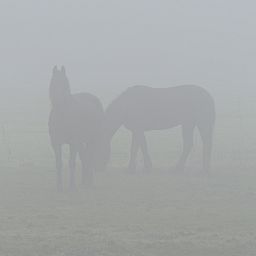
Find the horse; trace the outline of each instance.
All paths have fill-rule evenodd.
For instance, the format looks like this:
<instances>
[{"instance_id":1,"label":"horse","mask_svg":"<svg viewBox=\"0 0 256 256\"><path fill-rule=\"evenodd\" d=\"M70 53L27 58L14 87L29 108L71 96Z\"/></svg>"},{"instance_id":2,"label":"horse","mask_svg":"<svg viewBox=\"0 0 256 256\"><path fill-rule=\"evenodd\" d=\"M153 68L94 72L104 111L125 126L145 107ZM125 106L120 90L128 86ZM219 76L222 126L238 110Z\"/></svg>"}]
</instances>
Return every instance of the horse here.
<instances>
[{"instance_id":1,"label":"horse","mask_svg":"<svg viewBox=\"0 0 256 256\"><path fill-rule=\"evenodd\" d=\"M69 161L70 175L69 185L72 190L75 185L75 177L76 159L78 154L81 161L82 171L82 185L93 185L93 170L100 167L96 165L96 151L99 145L98 144L102 131L104 115L104 109L99 99L94 95L87 93L83 93L71 94L69 82L64 66L59 71L56 65L53 69L49 90L49 95L51 104L51 108L48 125L51 144L55 154L57 173L57 186L59 190L62 190L63 185L62 176L62 146L65 144L69 145L70 155Z\"/></svg>"},{"instance_id":2,"label":"horse","mask_svg":"<svg viewBox=\"0 0 256 256\"><path fill-rule=\"evenodd\" d=\"M195 126L199 130L203 144L203 170L207 172L210 170L213 134L215 121L215 104L213 98L204 88L194 85L182 85L178 86L165 88L155 88L144 86L136 86L130 87L110 103L105 112L105 137L104 141L105 153L105 161L110 158L111 146L110 147L111 140L118 129L123 125L132 132L132 140L128 170L134 171L136 167L136 160L139 149L141 150L144 161L144 170L152 170L152 162L148 152L148 148L145 136L145 131L170 129L174 127L181 126L182 130L183 144L183 151L176 165L175 171L183 171L188 157L193 145L193 137Z\"/></svg>"}]
</instances>

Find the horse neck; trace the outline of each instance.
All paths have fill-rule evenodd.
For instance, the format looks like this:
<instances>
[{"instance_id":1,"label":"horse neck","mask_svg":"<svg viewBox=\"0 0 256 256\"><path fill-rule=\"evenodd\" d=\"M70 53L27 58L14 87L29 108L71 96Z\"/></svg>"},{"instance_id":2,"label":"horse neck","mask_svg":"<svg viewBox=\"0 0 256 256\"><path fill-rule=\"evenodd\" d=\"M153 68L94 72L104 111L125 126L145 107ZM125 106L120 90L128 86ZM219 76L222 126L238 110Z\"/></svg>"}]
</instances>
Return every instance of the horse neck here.
<instances>
[{"instance_id":1,"label":"horse neck","mask_svg":"<svg viewBox=\"0 0 256 256\"><path fill-rule=\"evenodd\" d=\"M60 99L62 100L55 101L51 99L52 107L55 110L59 112L64 112L72 105L73 99L72 95L70 94L69 94L64 97Z\"/></svg>"}]
</instances>

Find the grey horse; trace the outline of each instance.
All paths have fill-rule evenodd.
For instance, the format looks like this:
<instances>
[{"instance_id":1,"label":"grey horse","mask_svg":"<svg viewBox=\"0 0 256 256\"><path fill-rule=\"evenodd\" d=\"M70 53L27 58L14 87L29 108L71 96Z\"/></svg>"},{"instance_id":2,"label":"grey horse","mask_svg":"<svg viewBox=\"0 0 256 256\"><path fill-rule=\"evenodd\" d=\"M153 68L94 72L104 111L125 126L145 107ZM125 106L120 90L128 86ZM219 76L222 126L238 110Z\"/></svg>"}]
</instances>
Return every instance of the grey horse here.
<instances>
[{"instance_id":1,"label":"grey horse","mask_svg":"<svg viewBox=\"0 0 256 256\"><path fill-rule=\"evenodd\" d=\"M145 86L136 86L128 88L107 107L105 115L106 120L104 148L105 146L105 156L104 161L110 157L110 147L111 139L119 127L123 125L132 132L132 139L129 166L129 170L135 170L136 166L136 159L139 148L141 150L144 158L144 164L145 170L149 170L153 167L148 151L146 139L144 133L147 131L168 129L178 126L182 126L183 144L183 152L175 168L178 172L184 170L185 164L193 145L193 137L195 126L199 129L203 144L203 170L208 172L210 168L212 145L212 141L215 119L215 107L214 100L206 90L201 87L193 85L183 85L179 86L166 88L153 88Z\"/></svg>"},{"instance_id":2,"label":"grey horse","mask_svg":"<svg viewBox=\"0 0 256 256\"><path fill-rule=\"evenodd\" d=\"M68 144L70 149L70 158L69 162L70 172L70 188L74 188L75 184L75 170L77 153L79 155L82 166L82 183L85 185L91 185L93 182L93 169L101 167L96 165L97 162L95 157L100 137L102 133L104 114L103 108L98 98L88 93L71 94L69 83L64 67L62 67L60 71L55 65L52 72L52 76L50 84L49 93L51 104L51 110L49 120L49 133L52 146L55 154L57 171L57 183L58 189L62 190L62 145Z\"/></svg>"}]
</instances>

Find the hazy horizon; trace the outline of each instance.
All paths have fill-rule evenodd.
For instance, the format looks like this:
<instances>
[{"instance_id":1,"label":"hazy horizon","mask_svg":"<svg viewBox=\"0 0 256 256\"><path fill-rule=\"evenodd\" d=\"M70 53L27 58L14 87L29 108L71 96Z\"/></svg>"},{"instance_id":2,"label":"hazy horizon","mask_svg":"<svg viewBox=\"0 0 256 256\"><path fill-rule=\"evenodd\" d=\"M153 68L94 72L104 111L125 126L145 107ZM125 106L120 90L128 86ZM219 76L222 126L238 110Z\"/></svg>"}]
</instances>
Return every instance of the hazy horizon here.
<instances>
[{"instance_id":1,"label":"hazy horizon","mask_svg":"<svg viewBox=\"0 0 256 256\"><path fill-rule=\"evenodd\" d=\"M252 1L186 0L163 1L137 0L122 1L114 0L43 0L0 0L0 29L1 33L0 52L0 186L0 255L17 256L164 256L168 255L183 256L251 256L256 254L256 203L256 176L255 169L256 141L255 63L256 49L256 3ZM202 90L193 99L194 105L188 106L192 96L186 90L175 98L169 94L171 101L162 101L166 94L156 99L153 92L150 97L134 92L134 98L123 107L120 100L116 107L117 112L131 105L130 117L142 113L134 122L146 120L156 128L163 115L169 122L169 115L179 117L179 113L189 113L196 106L198 111L186 116L186 121L190 121L200 113L205 126L198 121L192 151L191 140L194 130L186 129L187 134L185 146L191 153L187 160L186 152L182 154L182 133L180 128L147 131L139 136L122 127L113 138L110 162L105 172L95 172L95 185L91 188L81 186L81 166L85 171L91 157L87 157L87 162L78 163L77 177L73 177L75 161L69 161L69 150L64 149L63 192L56 190L56 173L62 169L58 161L56 167L48 129L48 122L51 106L63 103L61 110L65 109L64 115L51 117L52 141L71 127L72 136L85 131L89 122L83 118L88 109L66 91L61 91L67 84L66 75L70 82L71 92L88 92L97 96L105 107L130 86L143 85L159 88L190 84L198 85L206 89L212 97ZM208 161L202 161L202 141L199 134L204 134L203 146L211 141L203 132L203 127L209 135L213 126L214 108L211 98L215 98L216 120L213 139L212 170L208 174L199 172L202 165L208 167ZM172 173L176 162L183 169L186 161L185 172ZM139 154L136 168L136 144L144 153L144 170L142 154ZM52 76L57 82L51 84L51 103L49 97L49 88ZM98 115L106 116L95 98L98 108ZM153 107L147 116L143 111L149 106ZM95 123L91 131L97 131L101 126ZM88 138L99 138L91 133ZM145 146L144 141L148 141L148 151ZM102 153L103 146L96 149ZM137 96L141 97L135 106ZM55 126L63 118L63 123ZM78 185L71 188L72 182ZM133 175L126 170L133 170Z\"/></svg>"}]
</instances>

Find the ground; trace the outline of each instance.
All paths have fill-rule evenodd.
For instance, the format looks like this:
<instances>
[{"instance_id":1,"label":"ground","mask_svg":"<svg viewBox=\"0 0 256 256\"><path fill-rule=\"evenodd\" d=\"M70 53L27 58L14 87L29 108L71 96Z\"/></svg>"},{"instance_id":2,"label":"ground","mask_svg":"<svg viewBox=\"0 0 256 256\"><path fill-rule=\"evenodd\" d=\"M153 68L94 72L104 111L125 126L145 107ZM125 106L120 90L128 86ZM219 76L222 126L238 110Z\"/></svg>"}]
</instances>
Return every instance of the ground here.
<instances>
[{"instance_id":1,"label":"ground","mask_svg":"<svg viewBox=\"0 0 256 256\"><path fill-rule=\"evenodd\" d=\"M126 130L121 129L113 141L112 161L107 171L103 173L95 173L95 185L90 189L80 187L80 171L77 169L77 189L71 193L68 189L68 169L64 168L65 186L63 193L56 192L56 177L54 161L47 132L47 115L41 116L37 122L16 114L17 118L2 128L0 163L0 255L7 256L151 256L173 255L178 256L254 256L256 252L256 182L255 163L256 141L255 134L256 124L252 116L241 118L236 115L222 116L217 119L215 134L212 171L208 176L197 173L201 165L200 138L197 132L195 138L195 146L188 163L186 172L182 174L173 174L168 172L169 167L175 164L181 150L180 129L162 132L154 132L147 134L150 151L155 169L149 174L141 173L141 162L135 175L128 175L124 170L128 160L130 137ZM65 163L67 166L67 153L65 153Z\"/></svg>"},{"instance_id":2,"label":"ground","mask_svg":"<svg viewBox=\"0 0 256 256\"><path fill-rule=\"evenodd\" d=\"M76 256L107 255L111 256L142 255L173 255L177 256L196 255L254 256L256 252L256 203L256 194L255 173L245 170L245 176L239 173L217 172L209 176L192 174L188 173L180 175L169 174L163 170L155 170L150 174L129 175L119 169L109 170L105 173L97 173L94 187L90 189L83 189L79 183L76 191L70 192L66 186L63 193L57 192L55 186L55 174L53 170L45 170L29 164L21 165L19 169L8 168L1 172L0 189L1 210L0 219L1 226L0 233L0 255L21 256L33 256L38 255L61 256L72 255Z\"/></svg>"}]
</instances>

